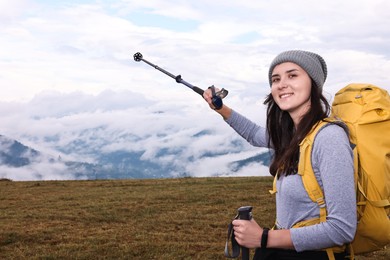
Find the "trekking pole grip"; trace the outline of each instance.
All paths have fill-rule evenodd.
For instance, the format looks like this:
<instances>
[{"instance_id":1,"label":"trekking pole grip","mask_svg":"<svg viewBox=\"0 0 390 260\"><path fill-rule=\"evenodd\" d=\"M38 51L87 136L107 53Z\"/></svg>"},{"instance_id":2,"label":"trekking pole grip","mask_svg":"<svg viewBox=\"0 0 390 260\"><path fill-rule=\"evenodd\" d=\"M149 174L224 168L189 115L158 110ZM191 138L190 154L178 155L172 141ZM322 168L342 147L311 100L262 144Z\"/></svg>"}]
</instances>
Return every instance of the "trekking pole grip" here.
<instances>
[{"instance_id":1,"label":"trekking pole grip","mask_svg":"<svg viewBox=\"0 0 390 260\"><path fill-rule=\"evenodd\" d=\"M252 206L242 206L244 207L240 207L238 210L239 219L244 220L251 220L252 218ZM249 260L249 249L244 247L242 247L242 260Z\"/></svg>"}]
</instances>

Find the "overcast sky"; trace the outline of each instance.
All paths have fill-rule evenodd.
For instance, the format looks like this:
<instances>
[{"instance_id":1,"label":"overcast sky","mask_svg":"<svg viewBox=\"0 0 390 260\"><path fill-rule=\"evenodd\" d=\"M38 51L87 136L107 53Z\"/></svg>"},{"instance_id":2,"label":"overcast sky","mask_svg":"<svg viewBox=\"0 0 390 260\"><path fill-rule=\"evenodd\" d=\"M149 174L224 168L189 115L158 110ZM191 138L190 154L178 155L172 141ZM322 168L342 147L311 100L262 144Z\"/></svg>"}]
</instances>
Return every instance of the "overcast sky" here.
<instances>
[{"instance_id":1,"label":"overcast sky","mask_svg":"<svg viewBox=\"0 0 390 260\"><path fill-rule=\"evenodd\" d=\"M0 134L20 139L43 144L44 136L70 133L103 125L145 136L155 135L158 131L167 131L177 135L181 130L210 128L214 129L219 143L232 132L207 106L201 98L184 86L144 63L133 61L133 53L141 52L145 59L202 88L214 85L230 90L225 102L235 109L261 124L264 120L264 107L262 103L269 90L267 76L269 64L279 52L290 49L302 49L316 52L323 56L328 64L329 72L324 89L329 100L338 89L349 83L356 82L372 83L390 91L390 1L370 0L322 1L294 0L255 1L203 0L192 1L180 0L111 1L93 0L54 1L50 0L0 0ZM208 144L192 144L191 150L200 150ZM147 144L151 147L162 140L157 138ZM65 144L70 137L65 137L55 145ZM152 147L145 156L154 154Z\"/></svg>"},{"instance_id":2,"label":"overcast sky","mask_svg":"<svg viewBox=\"0 0 390 260\"><path fill-rule=\"evenodd\" d=\"M132 57L135 52L142 52L144 58L175 74L182 74L183 78L193 84L204 88L212 84L232 90L232 95L245 95L243 91L262 99L262 94L267 91L267 68L273 57L283 50L292 49L303 49L317 52L326 58L330 71L325 89L331 92L349 82L368 82L386 87L390 86L390 29L390 2L385 0L313 1L298 0L254 1L247 0L235 1L218 0L214 1L201 0L197 1L174 0L122 1L75 0L69 1L35 0L0 0L0 82L2 93L0 101L27 101L43 91L49 90L64 93L79 91L96 95L107 89L118 91L128 90L159 99L170 99L180 91L179 86L172 85L171 79L144 64L135 63Z\"/></svg>"}]
</instances>

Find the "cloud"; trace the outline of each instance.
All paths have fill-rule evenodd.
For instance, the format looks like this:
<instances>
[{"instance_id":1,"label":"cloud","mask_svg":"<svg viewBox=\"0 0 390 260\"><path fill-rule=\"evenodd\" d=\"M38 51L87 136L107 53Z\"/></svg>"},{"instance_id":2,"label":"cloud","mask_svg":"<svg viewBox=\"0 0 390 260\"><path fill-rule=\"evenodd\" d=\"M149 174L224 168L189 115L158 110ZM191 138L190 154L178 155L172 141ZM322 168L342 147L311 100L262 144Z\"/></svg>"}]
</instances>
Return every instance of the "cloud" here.
<instances>
[{"instance_id":1,"label":"cloud","mask_svg":"<svg viewBox=\"0 0 390 260\"><path fill-rule=\"evenodd\" d=\"M240 160L244 158L248 158L256 155L260 152L264 152L267 150L261 149L251 149L247 150L238 153L228 153L215 158L206 157L198 159L196 163L186 165L186 171L190 173L193 176L197 177L218 176L270 176L268 167L263 165L259 162L249 164L241 168L237 171L233 172L229 164L225 162L232 162Z\"/></svg>"},{"instance_id":2,"label":"cloud","mask_svg":"<svg viewBox=\"0 0 390 260\"><path fill-rule=\"evenodd\" d=\"M243 1L239 3L211 2L171 2L155 1L138 3L127 1L108 4L89 3L53 5L34 4L30 13L22 8L16 18L20 20L3 28L2 49L8 51L2 53L2 64L7 71L3 78L6 88L5 98L11 99L15 96L14 89L26 89L17 95L24 98L31 97L38 90L49 89L67 92L80 91L96 94L108 88L117 89L125 89L131 81L140 85L138 91L144 93L153 92L152 86L169 84L167 79L156 76L156 81L143 67L133 64L130 56L137 51L142 51L153 60L164 63L171 68L196 78L196 83L206 86L213 83L226 85L230 82L242 81L239 87L244 88L243 84L253 80L260 83L265 80L264 73L260 74L259 68L266 67L277 52L289 48L306 48L320 51L331 57L337 57L334 53L336 49L354 49L360 52L380 52L388 41L387 15L372 15L384 12L389 4L383 1L357 2L343 2L329 1L320 6L305 1L294 4L303 6L291 12L291 6L282 1L277 1L273 5ZM176 28L165 28L164 23L157 20L155 25L138 25L139 21L146 19L149 15L158 15L167 19L177 19L176 25L186 21L192 21L198 25L178 33ZM20 6L22 2L15 2L4 7L12 13ZM257 35L250 42L237 40L245 39L245 35ZM362 19L356 19L351 23L351 15L359 14ZM204 80L203 77L216 78L214 82Z\"/></svg>"},{"instance_id":3,"label":"cloud","mask_svg":"<svg viewBox=\"0 0 390 260\"><path fill-rule=\"evenodd\" d=\"M1 133L7 136L20 141L55 158L59 156L67 160L97 163L104 155L122 151L142 154L140 159L162 165L173 165L179 171L170 173L177 176L185 172L192 175L197 165L210 156L216 157L215 162L226 164L219 175L227 172L230 157L226 157L225 154L242 155L241 159L245 159L245 152L249 150L255 150L238 137L230 127L218 116L211 112L207 105L202 99L198 99L202 105L171 102L159 102L150 100L150 106L144 106L145 102L142 97L129 92L110 92L100 95L88 95L77 92L66 94L55 92L44 92L38 95L28 103L8 105L0 103L0 107L7 107L9 114L1 116L3 124L0 128ZM64 174L65 178L72 178L71 174L63 169L52 167L45 172L40 172L36 164L28 175L38 178L58 178L53 173ZM45 160L40 160L40 165L44 165ZM216 173L209 171L210 175Z\"/></svg>"},{"instance_id":4,"label":"cloud","mask_svg":"<svg viewBox=\"0 0 390 260\"><path fill-rule=\"evenodd\" d=\"M45 180L72 180L76 179L75 174L69 171L64 164L60 163L56 163L56 164L44 162L40 162L38 163L34 163L30 165L21 167L8 167L0 164L0 173L1 171L0 177L2 178L9 179L17 181ZM81 178L77 177L79 179Z\"/></svg>"},{"instance_id":5,"label":"cloud","mask_svg":"<svg viewBox=\"0 0 390 260\"><path fill-rule=\"evenodd\" d=\"M319 52L330 60L339 58L338 52L352 51L365 56L368 64L372 59L371 54L382 55L388 60L388 46L389 34L386 26L389 18L385 15L389 5L386 1L345 1L341 3L332 0L321 4L298 1L292 6L284 1L277 1L271 5L249 1L241 1L236 3L199 1L195 2L177 1L149 1L145 2L121 1L106 3L95 3L91 1L56 4L17 1L3 7L15 14L13 22L1 28L2 36L0 46L3 51L0 60L0 82L3 87L2 100L28 99L45 89L68 93L80 91L97 95L106 89L119 90L129 89L154 98L168 98L177 92L169 78L133 61L131 56L138 51L144 52L145 57L176 74L181 74L193 84L205 87L214 84L246 93L267 84L266 75L267 66L279 51L292 48L308 49ZM151 24L140 24L149 16L160 16L173 26L166 26L166 22L150 18ZM15 10L28 4L31 8L29 12ZM377 77L370 71L366 81L375 81ZM336 78L347 74L343 70L335 70ZM184 29L179 26L184 23L193 23L190 27Z\"/></svg>"}]
</instances>

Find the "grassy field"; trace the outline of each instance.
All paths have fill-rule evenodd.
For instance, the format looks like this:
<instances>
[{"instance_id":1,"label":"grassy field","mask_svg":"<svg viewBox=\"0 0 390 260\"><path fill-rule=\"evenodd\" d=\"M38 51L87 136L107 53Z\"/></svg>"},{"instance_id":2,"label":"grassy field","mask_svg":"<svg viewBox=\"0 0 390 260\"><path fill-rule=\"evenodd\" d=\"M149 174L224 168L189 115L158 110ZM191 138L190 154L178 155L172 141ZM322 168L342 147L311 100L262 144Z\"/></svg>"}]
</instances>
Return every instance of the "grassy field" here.
<instances>
[{"instance_id":1,"label":"grassy field","mask_svg":"<svg viewBox=\"0 0 390 260\"><path fill-rule=\"evenodd\" d=\"M265 177L245 177L243 178L192 178L170 179L69 181L46 181L24 182L0 181L0 259L226 259L223 254L227 230L227 226L235 215L238 207L248 205L254 206L253 213L254 217L262 226L273 226L275 209L274 199L267 191L272 187L272 179ZM390 259L390 250L386 249L358 259Z\"/></svg>"}]
</instances>

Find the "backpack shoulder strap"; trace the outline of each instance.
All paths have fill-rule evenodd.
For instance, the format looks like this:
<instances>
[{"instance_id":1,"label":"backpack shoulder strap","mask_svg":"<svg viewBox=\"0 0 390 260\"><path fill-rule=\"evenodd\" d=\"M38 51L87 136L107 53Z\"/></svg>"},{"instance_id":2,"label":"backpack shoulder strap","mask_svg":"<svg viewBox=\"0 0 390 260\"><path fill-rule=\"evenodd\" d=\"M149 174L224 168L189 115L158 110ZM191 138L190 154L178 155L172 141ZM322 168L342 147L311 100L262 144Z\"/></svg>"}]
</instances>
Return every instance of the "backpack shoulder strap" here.
<instances>
[{"instance_id":1,"label":"backpack shoulder strap","mask_svg":"<svg viewBox=\"0 0 390 260\"><path fill-rule=\"evenodd\" d=\"M311 159L312 148L316 134L327 124L336 120L327 118L326 120L322 120L315 125L313 127L309 134L304 138L300 144L300 152L298 168L298 174L301 175L303 184L311 200L319 205L320 211L320 222L326 221L326 217L327 213L326 208L324 197L321 187L319 185L315 175L312 168Z\"/></svg>"},{"instance_id":2,"label":"backpack shoulder strap","mask_svg":"<svg viewBox=\"0 0 390 260\"><path fill-rule=\"evenodd\" d=\"M306 137L302 141L300 144L300 152L298 168L298 174L301 175L303 184L309 196L312 201L318 204L320 212L319 222L325 222L326 220L327 213L324 195L320 186L313 171L311 161L311 157L312 149L315 137L320 130L327 124L337 120L328 118L327 119L319 121L312 129ZM334 260L335 258L334 253L332 248L327 248L326 251L329 259Z\"/></svg>"}]
</instances>

